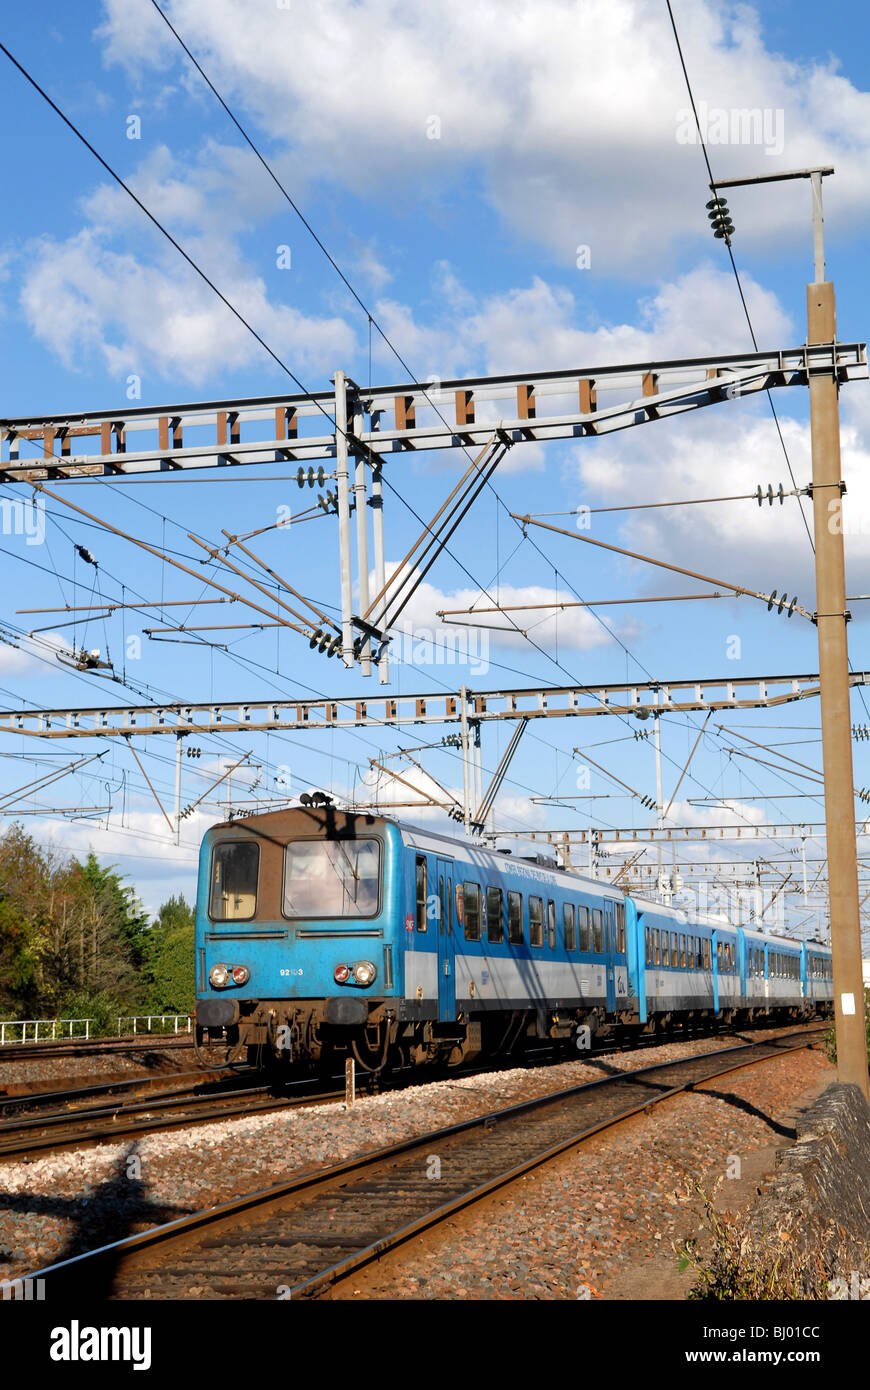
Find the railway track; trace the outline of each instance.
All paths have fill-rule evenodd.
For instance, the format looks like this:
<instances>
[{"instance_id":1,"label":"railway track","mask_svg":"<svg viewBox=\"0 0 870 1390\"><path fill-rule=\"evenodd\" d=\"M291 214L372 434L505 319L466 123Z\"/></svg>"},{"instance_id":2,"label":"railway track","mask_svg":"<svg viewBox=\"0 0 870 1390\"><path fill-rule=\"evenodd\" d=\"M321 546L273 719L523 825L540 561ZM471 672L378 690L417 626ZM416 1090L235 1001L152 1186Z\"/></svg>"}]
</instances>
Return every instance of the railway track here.
<instances>
[{"instance_id":1,"label":"railway track","mask_svg":"<svg viewBox=\"0 0 870 1390\"><path fill-rule=\"evenodd\" d=\"M53 1298L66 1286L94 1296L130 1299L202 1297L225 1298L310 1298L324 1293L366 1263L609 1126L645 1111L669 1098L726 1075L812 1045L825 1029L816 1027L761 1042L748 1043L614 1074L503 1109L326 1168L302 1173L286 1183L242 1197L38 1271L33 1277L45 1278Z\"/></svg>"},{"instance_id":2,"label":"railway track","mask_svg":"<svg viewBox=\"0 0 870 1390\"><path fill-rule=\"evenodd\" d=\"M234 1117L338 1099L345 1089L318 1093L319 1080L291 1083L279 1093L269 1083L243 1087L235 1078L231 1083L225 1077L208 1080L210 1073L196 1073L197 1083L138 1100L96 1105L73 1112L63 1110L51 1113L38 1113L19 1119L0 1121L0 1158L22 1157L70 1147L79 1147L105 1141L116 1142L164 1129L202 1124ZM286 1094L291 1085L301 1088L296 1094ZM58 1099L72 1094L60 1092Z\"/></svg>"},{"instance_id":3,"label":"railway track","mask_svg":"<svg viewBox=\"0 0 870 1390\"><path fill-rule=\"evenodd\" d=\"M151 1051L163 1051L167 1049L189 1048L193 1046L191 1035L151 1034L146 1042L141 1034L125 1038L93 1040L68 1040L29 1044L8 1043L0 1048L0 1062L23 1060L39 1060L47 1058L92 1056L106 1054Z\"/></svg>"},{"instance_id":4,"label":"railway track","mask_svg":"<svg viewBox=\"0 0 870 1390\"><path fill-rule=\"evenodd\" d=\"M300 1078L245 1087L242 1082L258 1075L252 1068L227 1076L227 1066L210 1070L117 1079L51 1091L32 1091L33 1083L22 1083L19 1094L0 1091L0 1157L18 1157L106 1141L118 1141L169 1128L307 1104L329 1103L344 1095L343 1085L322 1092L323 1078ZM652 1039L618 1044L609 1042L588 1053L589 1061L626 1051L639 1052L658 1048L662 1041ZM392 1074L377 1081L377 1089L401 1089L434 1079L412 1070ZM147 1100L81 1107L78 1111L69 1108L84 1099L107 1098L126 1091L158 1092ZM548 1048L523 1056L515 1064L528 1068L565 1061L564 1055ZM446 1075L458 1078L486 1074L503 1069L505 1062L452 1069ZM43 1107L54 1104L65 1108L47 1114ZM33 1115L17 1120L8 1116L33 1111Z\"/></svg>"}]
</instances>

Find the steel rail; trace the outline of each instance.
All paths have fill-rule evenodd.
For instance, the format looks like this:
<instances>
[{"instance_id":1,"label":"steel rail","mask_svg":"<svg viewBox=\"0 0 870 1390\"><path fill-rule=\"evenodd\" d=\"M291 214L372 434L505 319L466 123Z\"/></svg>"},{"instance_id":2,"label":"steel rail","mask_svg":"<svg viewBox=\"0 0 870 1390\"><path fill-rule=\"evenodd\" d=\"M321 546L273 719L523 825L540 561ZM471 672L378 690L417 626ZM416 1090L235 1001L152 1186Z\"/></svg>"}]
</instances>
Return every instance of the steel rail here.
<instances>
[{"instance_id":1,"label":"steel rail","mask_svg":"<svg viewBox=\"0 0 870 1390\"><path fill-rule=\"evenodd\" d=\"M379 1170L391 1161L422 1152L431 1153L433 1145L478 1131L482 1132L561 1103L638 1082L648 1086L656 1073L665 1075L662 1090L613 1114L596 1118L592 1124L536 1151L533 1155L426 1212L292 1286L291 1297L317 1293L421 1231L597 1133L642 1112L648 1113L654 1104L746 1067L809 1047L825 1029L821 1026L781 1036L769 1042L746 1043L600 1078L494 1111L321 1168L309 1169L280 1184L238 1197L44 1268L27 1277L44 1279L55 1293L69 1279L80 1292L90 1280L111 1290L113 1278L139 1259L159 1251L160 1267L165 1269L168 1250L181 1251L209 1230L235 1230L243 1218L262 1210L340 1187L350 1178ZM672 1084L674 1069L700 1066L705 1072ZM751 1058L747 1054L761 1051L765 1054Z\"/></svg>"}]
</instances>

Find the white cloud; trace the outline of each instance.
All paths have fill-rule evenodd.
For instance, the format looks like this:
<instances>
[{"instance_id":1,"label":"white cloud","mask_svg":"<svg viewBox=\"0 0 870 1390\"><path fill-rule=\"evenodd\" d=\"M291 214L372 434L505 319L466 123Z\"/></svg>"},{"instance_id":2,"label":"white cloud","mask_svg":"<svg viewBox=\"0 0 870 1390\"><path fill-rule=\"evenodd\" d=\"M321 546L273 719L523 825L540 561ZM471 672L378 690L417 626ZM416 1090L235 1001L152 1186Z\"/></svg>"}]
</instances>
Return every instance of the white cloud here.
<instances>
[{"instance_id":1,"label":"white cloud","mask_svg":"<svg viewBox=\"0 0 870 1390\"><path fill-rule=\"evenodd\" d=\"M179 376L196 385L220 370L231 370L260 359L270 361L253 337L186 267L144 261L131 254L111 251L94 231L85 229L63 242L43 239L22 287L21 303L31 331L69 367L77 367L90 352L101 356L108 371L122 379L131 373ZM235 271L222 278L221 290L287 364L301 372L325 373L353 351L353 333L340 317L313 318L288 305L276 304L261 276Z\"/></svg>"},{"instance_id":2,"label":"white cloud","mask_svg":"<svg viewBox=\"0 0 870 1390\"><path fill-rule=\"evenodd\" d=\"M367 196L382 190L435 203L443 186L475 169L491 202L511 231L546 246L563 265L574 265L577 244L591 245L594 269L610 274L655 267L687 240L710 237L704 210L706 177L699 147L677 140L688 100L667 16L659 0L447 0L437 6L409 7L398 0L337 0L327 7L240 6L225 0L173 0L168 14L228 101L275 142L301 153L321 176ZM796 61L766 48L758 13L747 5L701 0L680 11L681 36L697 99L712 109L767 109L781 114L781 153L768 153L774 142L710 145L717 175L834 163L839 173L829 197L839 225L865 217L870 194L864 172L870 150L870 97L837 71L837 60ZM123 63L137 83L149 65L164 77L177 61L187 89L208 103L210 97L162 22L144 5L132 12L125 0L104 0L105 21L97 32L107 63ZM801 185L737 196L740 236L776 247L806 235L809 212Z\"/></svg>"},{"instance_id":3,"label":"white cloud","mask_svg":"<svg viewBox=\"0 0 870 1390\"><path fill-rule=\"evenodd\" d=\"M422 581L393 629L392 656L410 666L439 667L468 664L476 675L488 669L490 651L529 649L524 632L546 651L588 650L611 642L610 632L585 608L560 606L577 602L574 593L538 585L515 586L502 583L489 589L490 597L471 587L448 592ZM510 613L482 612L478 618L470 616L466 625L458 614L445 621L437 617L438 611L492 608L496 606L532 605L527 609ZM615 629L622 637L633 638L641 630L633 624L626 624ZM393 561L386 566L388 579L398 567Z\"/></svg>"},{"instance_id":4,"label":"white cloud","mask_svg":"<svg viewBox=\"0 0 870 1390\"><path fill-rule=\"evenodd\" d=\"M150 232L144 216L121 189L101 184L82 204L87 225L63 240L45 236L31 248L19 299L30 330L69 367L78 368L92 355L102 358L108 371L122 379L129 374L177 376L196 384L220 370L233 369L260 360L271 367L271 359L229 309L168 244ZM237 241L243 232L274 210L280 200L271 183L265 190L254 174L254 159L249 153L207 142L196 161L177 160L163 145L148 153L129 183L230 302L293 371L319 375L331 373L336 360L346 360L355 350L354 332L337 313L320 316L303 312L277 294L264 275L277 270L279 246L265 247L255 267L245 261ZM292 268L281 276L280 295L293 296Z\"/></svg>"},{"instance_id":5,"label":"white cloud","mask_svg":"<svg viewBox=\"0 0 870 1390\"><path fill-rule=\"evenodd\" d=\"M574 465L583 490L580 501L593 506L754 494L758 486L793 489L775 425L764 402L755 405L710 407L683 419L679 431L648 427L574 451ZM745 500L704 506L686 506L625 513L617 536L601 536L635 551L672 562L706 575L766 592L785 590L813 612L815 583L813 555L795 497L787 497L782 505ZM847 492L843 506L849 593L867 592L870 585L870 450L865 423L867 392L861 385L848 386L843 391L842 456ZM775 392L782 434L798 487L804 487L811 479L810 427L785 415L780 405L785 392ZM634 577L641 591L700 591L698 582L626 559L616 564ZM813 531L812 503L803 497L804 516ZM590 535L596 535L595 515Z\"/></svg>"},{"instance_id":6,"label":"white cloud","mask_svg":"<svg viewBox=\"0 0 870 1390\"><path fill-rule=\"evenodd\" d=\"M732 275L707 262L673 279L662 279L654 293L638 300L632 321L593 322L571 290L534 275L529 285L477 296L464 287L446 264L438 266L439 309L428 324L418 321L410 307L384 298L375 307L389 337L398 342L417 365L422 379L437 371L442 376L532 370L545 361L551 370L601 367L615 364L746 351L750 346L747 329ZM783 346L795 336L792 321L773 294L746 275L743 284L759 343ZM379 358L385 360L385 348L378 346Z\"/></svg>"}]
</instances>

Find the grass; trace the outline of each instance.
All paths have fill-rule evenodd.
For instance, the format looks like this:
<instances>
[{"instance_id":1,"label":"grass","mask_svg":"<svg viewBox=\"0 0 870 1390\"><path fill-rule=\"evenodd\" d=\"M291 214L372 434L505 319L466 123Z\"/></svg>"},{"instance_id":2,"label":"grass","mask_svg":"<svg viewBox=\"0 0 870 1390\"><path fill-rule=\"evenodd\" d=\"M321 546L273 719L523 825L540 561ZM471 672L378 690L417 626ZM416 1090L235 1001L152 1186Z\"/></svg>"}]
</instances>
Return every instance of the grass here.
<instances>
[{"instance_id":1,"label":"grass","mask_svg":"<svg viewBox=\"0 0 870 1390\"><path fill-rule=\"evenodd\" d=\"M746 1214L717 1211L714 1204L718 1181L712 1193L707 1193L700 1184L694 1184L694 1192L703 1202L703 1227L705 1238L702 1247L694 1237L674 1248L680 1259L680 1270L692 1269L696 1277L687 1297L692 1300L749 1301L791 1300L828 1300L836 1268L841 1264L836 1251L846 1246L846 1233L833 1227L819 1249L809 1249L796 1238L796 1229L804 1224L800 1213L792 1214L774 1230L758 1229Z\"/></svg>"}]
</instances>

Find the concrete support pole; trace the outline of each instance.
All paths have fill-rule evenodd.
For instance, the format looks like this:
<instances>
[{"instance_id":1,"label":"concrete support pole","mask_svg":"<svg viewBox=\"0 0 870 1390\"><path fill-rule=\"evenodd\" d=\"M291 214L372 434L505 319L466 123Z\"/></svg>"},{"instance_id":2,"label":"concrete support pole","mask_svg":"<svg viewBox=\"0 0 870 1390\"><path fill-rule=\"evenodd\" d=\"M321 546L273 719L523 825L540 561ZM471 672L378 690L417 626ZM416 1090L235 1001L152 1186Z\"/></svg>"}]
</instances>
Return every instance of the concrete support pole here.
<instances>
[{"instance_id":1,"label":"concrete support pole","mask_svg":"<svg viewBox=\"0 0 870 1390\"><path fill-rule=\"evenodd\" d=\"M350 513L350 499L347 432L347 394L346 373L337 370L334 377L335 399L335 433L337 500L339 528L342 640L342 656L346 667L353 668L352 583Z\"/></svg>"},{"instance_id":2,"label":"concrete support pole","mask_svg":"<svg viewBox=\"0 0 870 1390\"><path fill-rule=\"evenodd\" d=\"M360 454L355 464L354 490L356 515L357 563L359 611L363 615L369 607L368 513L366 502L366 462ZM370 676L372 672L371 651L371 640L367 637L363 642L361 658L361 675ZM352 432L355 437L362 433L363 425L362 408L356 399L353 408L353 424Z\"/></svg>"},{"instance_id":3,"label":"concrete support pole","mask_svg":"<svg viewBox=\"0 0 870 1390\"><path fill-rule=\"evenodd\" d=\"M376 592L382 592L386 583L383 508L382 464L379 459L372 467L371 490L371 499L370 504L372 511L374 584ZM378 663L379 683L384 686L389 683L389 662L388 647L385 647ZM373 412L371 420L372 431L380 425L380 412Z\"/></svg>"},{"instance_id":4,"label":"concrete support pole","mask_svg":"<svg viewBox=\"0 0 870 1390\"><path fill-rule=\"evenodd\" d=\"M175 801L174 805L175 833L175 844L180 844L181 796L181 771L183 738L181 734L176 734L175 786Z\"/></svg>"},{"instance_id":5,"label":"concrete support pole","mask_svg":"<svg viewBox=\"0 0 870 1390\"><path fill-rule=\"evenodd\" d=\"M467 695L466 688L463 684L460 691L461 737L463 788L464 825L466 834L470 834L471 809L470 807L469 750L467 704Z\"/></svg>"},{"instance_id":6,"label":"concrete support pole","mask_svg":"<svg viewBox=\"0 0 870 1390\"><path fill-rule=\"evenodd\" d=\"M821 715L838 1080L857 1083L870 1101L870 1082L865 1031L854 801L843 528L838 393L836 374L813 374L809 380ZM833 343L836 337L834 286L830 281L807 286L808 344Z\"/></svg>"},{"instance_id":7,"label":"concrete support pole","mask_svg":"<svg viewBox=\"0 0 870 1390\"><path fill-rule=\"evenodd\" d=\"M661 831L663 824L663 801L660 726L660 717L658 711L653 711L653 720L654 744L656 768L656 804L657 828ZM658 836L657 851L657 885L659 893L665 901L669 901L670 895L664 888L663 854L662 839Z\"/></svg>"}]
</instances>

